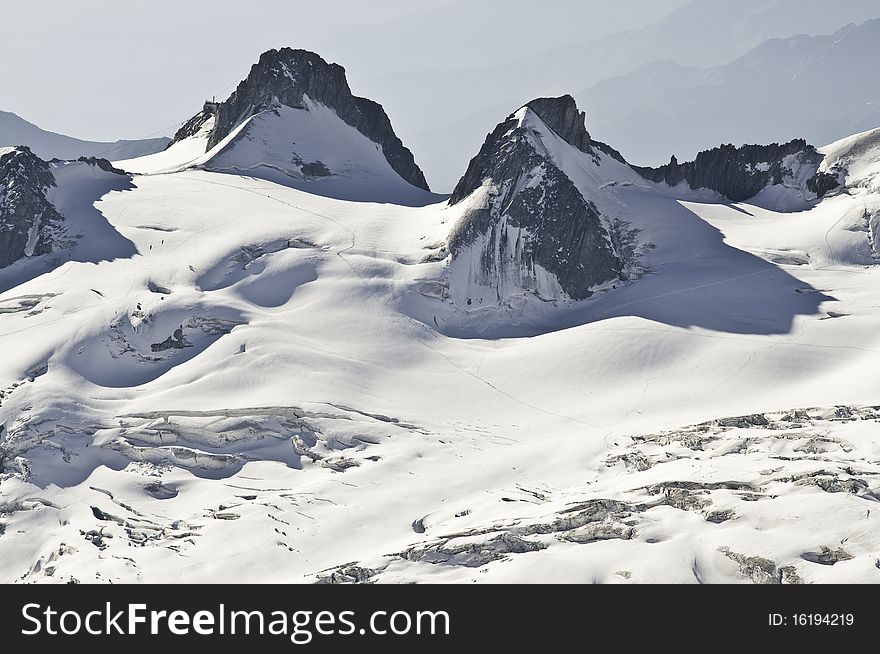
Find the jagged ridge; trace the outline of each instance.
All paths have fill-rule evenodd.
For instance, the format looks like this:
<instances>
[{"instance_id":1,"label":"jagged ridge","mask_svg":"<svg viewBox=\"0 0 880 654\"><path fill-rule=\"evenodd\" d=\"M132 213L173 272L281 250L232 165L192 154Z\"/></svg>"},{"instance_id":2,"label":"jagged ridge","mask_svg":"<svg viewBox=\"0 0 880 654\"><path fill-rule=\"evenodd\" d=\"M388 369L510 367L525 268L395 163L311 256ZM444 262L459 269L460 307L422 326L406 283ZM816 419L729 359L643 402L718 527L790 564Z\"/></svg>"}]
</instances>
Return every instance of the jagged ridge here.
<instances>
[{"instance_id":1,"label":"jagged ridge","mask_svg":"<svg viewBox=\"0 0 880 654\"><path fill-rule=\"evenodd\" d=\"M725 144L713 149L700 152L694 161L681 163L673 156L668 164L656 168L631 166L647 180L672 186L685 182L692 188L705 188L713 190L735 202L744 201L754 196L767 186L782 184L798 174L792 169L806 166L809 173L805 182L806 189L820 197L839 186L838 176L818 171L824 156L802 139L795 139L785 144L747 145L736 147L731 144Z\"/></svg>"}]
</instances>

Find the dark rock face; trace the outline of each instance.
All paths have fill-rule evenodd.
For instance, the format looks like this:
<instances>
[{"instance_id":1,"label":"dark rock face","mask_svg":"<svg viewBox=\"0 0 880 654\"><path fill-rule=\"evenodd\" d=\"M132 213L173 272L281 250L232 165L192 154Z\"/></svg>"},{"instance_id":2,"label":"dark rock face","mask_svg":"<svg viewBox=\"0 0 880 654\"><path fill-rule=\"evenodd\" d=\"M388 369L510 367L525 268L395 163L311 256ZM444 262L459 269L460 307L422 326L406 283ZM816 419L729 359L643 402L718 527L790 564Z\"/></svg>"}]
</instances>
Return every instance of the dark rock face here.
<instances>
[{"instance_id":1,"label":"dark rock face","mask_svg":"<svg viewBox=\"0 0 880 654\"><path fill-rule=\"evenodd\" d=\"M173 334L163 341L159 343L151 344L151 350L154 352L159 352L171 349L182 349L188 347L192 347L192 345L185 337L182 326L174 330Z\"/></svg>"},{"instance_id":2,"label":"dark rock face","mask_svg":"<svg viewBox=\"0 0 880 654\"><path fill-rule=\"evenodd\" d=\"M104 171L120 175L127 175L126 171L114 167L108 159L93 157L80 157L77 161L95 166Z\"/></svg>"},{"instance_id":3,"label":"dark rock face","mask_svg":"<svg viewBox=\"0 0 880 654\"><path fill-rule=\"evenodd\" d=\"M569 144L585 152L591 152L591 138L585 126L585 113L578 110L573 96L565 95L553 98L537 98L526 105L539 116L546 125L552 129Z\"/></svg>"},{"instance_id":4,"label":"dark rock face","mask_svg":"<svg viewBox=\"0 0 880 654\"><path fill-rule=\"evenodd\" d=\"M319 177L328 176L332 173L322 161L316 161L303 164L301 168L304 175L312 177Z\"/></svg>"},{"instance_id":5,"label":"dark rock face","mask_svg":"<svg viewBox=\"0 0 880 654\"><path fill-rule=\"evenodd\" d=\"M816 194L819 198L823 197L828 193L840 187L842 183L838 174L831 173L823 171L817 171L815 175L807 180L807 188L812 192Z\"/></svg>"},{"instance_id":6,"label":"dark rock face","mask_svg":"<svg viewBox=\"0 0 880 654\"><path fill-rule=\"evenodd\" d=\"M594 145L623 161L621 155L607 145L592 141L585 127L585 113L579 111L573 98L569 94L554 98L540 98L533 100L526 105L550 128L571 145L586 153L592 153ZM490 170L493 166L493 158L497 158L497 152L505 135L516 126L517 120L511 114L488 135L479 153L471 160L467 170L454 189L449 201L450 206L456 204L480 187L486 177L491 177Z\"/></svg>"},{"instance_id":7,"label":"dark rock face","mask_svg":"<svg viewBox=\"0 0 880 654\"><path fill-rule=\"evenodd\" d=\"M566 174L536 148L536 134L512 115L494 129L456 187L449 202L454 206L482 187L487 189L487 199L465 214L450 236L449 249L453 257L452 266L459 264L462 258L479 259L463 263L469 267L469 283L494 288L498 302L512 289L530 291L548 300L553 297L541 280L545 271L552 273L564 293L572 299L583 299L591 294L590 287L620 277L622 263L612 248L610 237L595 206L584 198ZM574 146L589 152L589 137L583 126L583 115L564 98L555 103L542 98L534 103L563 133L557 132ZM473 304L469 296L465 303ZM457 279L450 283L464 283Z\"/></svg>"},{"instance_id":8,"label":"dark rock face","mask_svg":"<svg viewBox=\"0 0 880 654\"><path fill-rule=\"evenodd\" d=\"M175 141L195 134L215 111L216 121L207 148L215 146L237 126L249 117L272 106L274 102L296 108L304 108L304 96L333 109L341 119L381 146L385 156L392 168L405 180L416 187L429 190L424 175L415 162L412 154L395 134L390 121L381 105L370 100L352 95L347 82L344 68L336 64L330 64L315 53L287 48L265 51L248 75L225 102L208 106L184 125L175 137Z\"/></svg>"},{"instance_id":9,"label":"dark rock face","mask_svg":"<svg viewBox=\"0 0 880 654\"><path fill-rule=\"evenodd\" d=\"M204 109L187 121L175 134L172 140L168 145L166 149L175 143L182 140L196 135L202 128L205 123L215 114L210 110Z\"/></svg>"},{"instance_id":10,"label":"dark rock face","mask_svg":"<svg viewBox=\"0 0 880 654\"><path fill-rule=\"evenodd\" d=\"M54 176L46 162L37 157L26 146L21 146L0 156L0 269L26 257L42 255L52 251L53 241L60 231L63 218L46 198L47 189L56 185Z\"/></svg>"},{"instance_id":11,"label":"dark rock face","mask_svg":"<svg viewBox=\"0 0 880 654\"><path fill-rule=\"evenodd\" d=\"M650 181L667 183L671 187L685 181L692 189L705 188L713 190L735 202L747 200L767 186L789 183L796 186L803 175L806 189L821 197L839 186L837 176L817 171L824 157L802 139L796 139L782 145L775 143L768 145L745 145L738 148L730 144L699 153L694 161L679 164L674 155L668 164L655 168L633 166L634 170Z\"/></svg>"}]
</instances>

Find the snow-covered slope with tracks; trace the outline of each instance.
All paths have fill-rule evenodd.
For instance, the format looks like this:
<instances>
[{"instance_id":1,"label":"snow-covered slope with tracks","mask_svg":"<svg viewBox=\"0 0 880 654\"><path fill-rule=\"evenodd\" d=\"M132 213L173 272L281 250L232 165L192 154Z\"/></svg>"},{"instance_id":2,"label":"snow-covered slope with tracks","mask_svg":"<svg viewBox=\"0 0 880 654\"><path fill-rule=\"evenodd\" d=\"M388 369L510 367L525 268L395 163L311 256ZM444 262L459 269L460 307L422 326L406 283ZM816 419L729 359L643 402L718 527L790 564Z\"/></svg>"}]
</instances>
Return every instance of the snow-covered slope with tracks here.
<instances>
[{"instance_id":1,"label":"snow-covered slope with tracks","mask_svg":"<svg viewBox=\"0 0 880 654\"><path fill-rule=\"evenodd\" d=\"M289 163L281 178L255 174L278 145L257 137L276 117L260 114L200 166L131 177L112 187L59 174L55 204L91 251L53 263L0 294L0 580L9 582L122 581L403 581L802 582L878 581L880 458L874 378L880 359L880 271L871 258L870 226L856 219L877 209L874 149L849 147L846 168L859 182L799 213L780 214L746 203L682 200L632 175L612 156L595 161L549 133L541 137L550 158L605 215L636 228L644 276L578 302L563 300L469 311L448 299L449 267L442 245L465 209L439 202L375 202L320 190L329 180L299 180L300 163ZM301 138L303 162L320 160L343 181L371 187L382 172L365 143L345 151ZM306 121L328 118L314 110Z\"/></svg>"}]
</instances>

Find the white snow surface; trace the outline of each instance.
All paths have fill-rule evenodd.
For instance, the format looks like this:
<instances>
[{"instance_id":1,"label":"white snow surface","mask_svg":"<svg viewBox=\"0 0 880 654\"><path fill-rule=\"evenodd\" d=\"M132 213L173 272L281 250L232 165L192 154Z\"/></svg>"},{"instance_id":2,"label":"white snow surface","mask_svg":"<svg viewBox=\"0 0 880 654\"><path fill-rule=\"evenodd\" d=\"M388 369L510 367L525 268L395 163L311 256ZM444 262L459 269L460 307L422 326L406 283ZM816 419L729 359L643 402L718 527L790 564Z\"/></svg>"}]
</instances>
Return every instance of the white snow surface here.
<instances>
[{"instance_id":1,"label":"white snow surface","mask_svg":"<svg viewBox=\"0 0 880 654\"><path fill-rule=\"evenodd\" d=\"M167 151L142 158L115 162L118 167L133 173L160 174L192 168L260 178L328 197L355 201L421 205L438 202L442 197L412 186L392 169L380 146L338 117L335 111L304 96L304 108L293 108L279 103L247 119L209 151L205 152L215 119L210 118L197 134L174 144ZM323 165L324 171L316 173L307 164Z\"/></svg>"},{"instance_id":2,"label":"white snow surface","mask_svg":"<svg viewBox=\"0 0 880 654\"><path fill-rule=\"evenodd\" d=\"M465 312L448 300L448 261L422 262L439 249L463 209L439 203L418 206L348 197L320 186L351 181L344 191L390 180L367 148L338 161L315 140L296 152L325 162L336 178L301 181L294 166L264 171L284 127L261 114L205 162L225 172L192 169L115 180L62 168L52 197L79 238L66 261L37 272L1 271L0 310L0 439L0 582L350 581L805 582L879 582L880 435L874 379L880 360L880 280L864 215L880 208L876 186L860 184L799 213L779 213L751 205L676 200L604 154L597 163L536 124L549 155L606 216L637 228L647 275L581 302L537 302ZM873 171L868 147L848 169ZM333 120L313 110L302 121ZM355 153L356 137L338 132Z\"/></svg>"},{"instance_id":3,"label":"white snow surface","mask_svg":"<svg viewBox=\"0 0 880 654\"><path fill-rule=\"evenodd\" d=\"M847 137L818 150L825 156L822 166L822 170L830 171L837 166L846 169L846 182L848 186L862 187L870 191L880 191L880 135L880 128Z\"/></svg>"},{"instance_id":4,"label":"white snow surface","mask_svg":"<svg viewBox=\"0 0 880 654\"><path fill-rule=\"evenodd\" d=\"M121 159L113 162L115 166L132 173L149 174L156 174L179 171L193 164L205 156L209 138L215 123L215 117L210 117L203 124L197 134L172 144L165 150L144 156L130 159Z\"/></svg>"}]
</instances>

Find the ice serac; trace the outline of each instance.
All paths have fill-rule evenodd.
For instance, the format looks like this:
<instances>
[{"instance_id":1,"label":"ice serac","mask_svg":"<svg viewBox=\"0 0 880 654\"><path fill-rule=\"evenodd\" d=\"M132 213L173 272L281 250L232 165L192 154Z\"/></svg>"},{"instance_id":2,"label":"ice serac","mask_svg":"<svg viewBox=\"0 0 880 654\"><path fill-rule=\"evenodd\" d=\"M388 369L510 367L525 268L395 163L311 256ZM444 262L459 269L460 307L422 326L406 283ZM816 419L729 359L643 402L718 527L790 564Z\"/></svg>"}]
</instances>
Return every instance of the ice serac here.
<instances>
[{"instance_id":1,"label":"ice serac","mask_svg":"<svg viewBox=\"0 0 880 654\"><path fill-rule=\"evenodd\" d=\"M595 204L585 196L560 165L558 159L569 157L583 167L596 168L605 157L604 149L590 139L583 117L570 95L533 100L499 124L489 136L450 196L449 205L463 204L463 214L450 236L450 291L457 304L472 308L507 302L518 295L533 294L544 300L589 298L594 287L619 278L623 266L606 223ZM569 155L554 156L560 149L570 150Z\"/></svg>"},{"instance_id":2,"label":"ice serac","mask_svg":"<svg viewBox=\"0 0 880 654\"><path fill-rule=\"evenodd\" d=\"M54 239L62 228L63 218L47 198L46 192L57 184L48 163L36 156L25 145L12 148L0 148L0 268L4 268L21 259L51 252Z\"/></svg>"},{"instance_id":3,"label":"ice serac","mask_svg":"<svg viewBox=\"0 0 880 654\"><path fill-rule=\"evenodd\" d=\"M799 190L813 198L822 197L840 185L837 176L820 170L824 156L802 139L796 139L784 144L746 145L739 147L728 144L699 153L694 161L681 163L673 156L668 164L656 168L632 166L646 179L674 187L684 182L693 189L703 188L712 190L732 201L739 202L750 199L769 186L781 185Z\"/></svg>"},{"instance_id":4,"label":"ice serac","mask_svg":"<svg viewBox=\"0 0 880 654\"><path fill-rule=\"evenodd\" d=\"M394 133L390 120L381 105L371 100L353 95L348 84L344 68L337 64L327 62L317 54L301 49L282 48L265 52L228 99L219 103L207 103L204 110L187 122L175 135L173 143L179 142L198 133L213 114L217 117L206 146L208 150L219 144L247 119L262 112L275 109L280 105L292 108L309 110L311 103L317 103L334 111L339 118L379 146L392 169L403 179L415 187L429 191L428 185L411 152Z\"/></svg>"}]
</instances>

